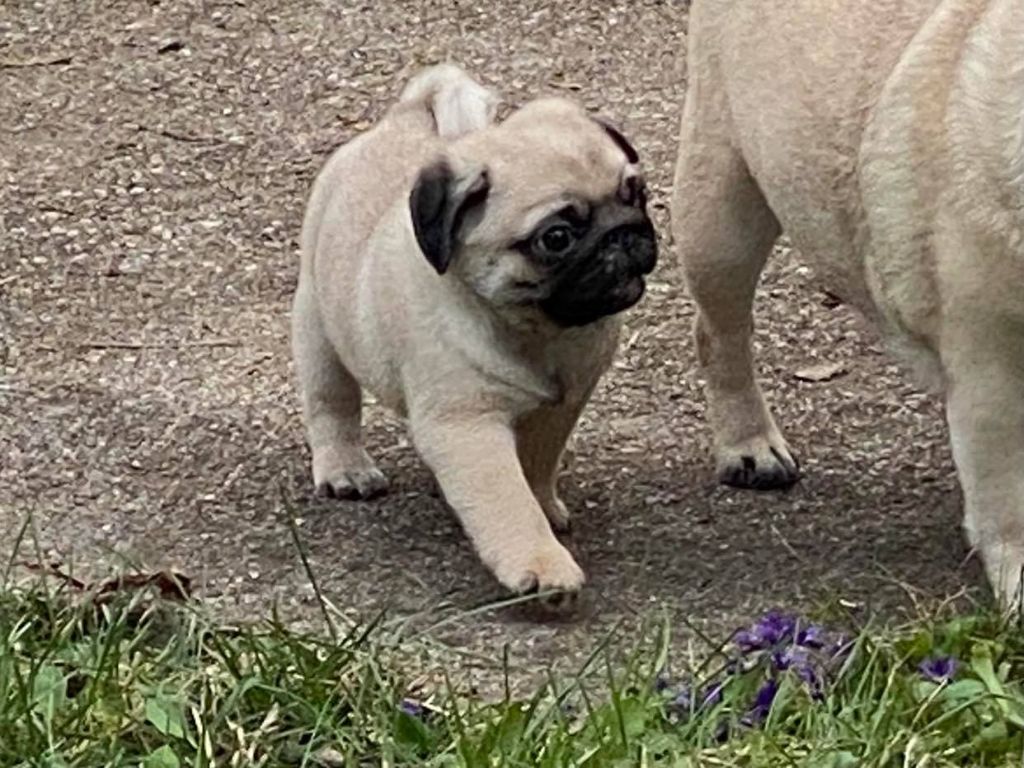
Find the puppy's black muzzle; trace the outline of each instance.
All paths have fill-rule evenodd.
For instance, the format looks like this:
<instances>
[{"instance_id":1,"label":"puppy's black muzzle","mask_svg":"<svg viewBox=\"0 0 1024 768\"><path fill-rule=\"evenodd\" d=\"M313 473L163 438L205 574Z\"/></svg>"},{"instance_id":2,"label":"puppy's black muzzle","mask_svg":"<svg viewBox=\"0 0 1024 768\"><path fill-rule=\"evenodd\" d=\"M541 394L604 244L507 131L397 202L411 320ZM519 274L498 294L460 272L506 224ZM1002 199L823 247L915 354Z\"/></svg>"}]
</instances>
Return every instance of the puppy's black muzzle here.
<instances>
[{"instance_id":1,"label":"puppy's black muzzle","mask_svg":"<svg viewBox=\"0 0 1024 768\"><path fill-rule=\"evenodd\" d=\"M652 271L657 261L657 238L650 220L646 216L643 220L618 226L605 233L592 250L572 265L560 276L550 296L541 302L541 308L554 322L563 327L574 327L586 325L606 316L618 313L636 304L643 295L645 288L644 276Z\"/></svg>"}]
</instances>

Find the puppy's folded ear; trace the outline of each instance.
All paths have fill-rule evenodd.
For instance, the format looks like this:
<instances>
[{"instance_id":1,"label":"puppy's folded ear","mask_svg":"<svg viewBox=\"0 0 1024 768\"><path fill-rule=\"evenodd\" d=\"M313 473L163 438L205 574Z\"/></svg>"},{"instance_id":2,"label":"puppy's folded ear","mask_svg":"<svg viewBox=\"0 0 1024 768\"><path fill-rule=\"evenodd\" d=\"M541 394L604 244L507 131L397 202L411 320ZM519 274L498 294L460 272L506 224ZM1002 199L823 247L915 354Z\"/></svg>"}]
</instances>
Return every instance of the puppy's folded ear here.
<instances>
[{"instance_id":1,"label":"puppy's folded ear","mask_svg":"<svg viewBox=\"0 0 1024 768\"><path fill-rule=\"evenodd\" d=\"M411 192L409 202L414 232L420 248L428 261L440 275L447 271L455 252L460 228L467 213L486 200L490 187L489 177L486 168L478 168L462 173L456 173L447 160L442 159L424 168L417 177Z\"/></svg>"},{"instance_id":2,"label":"puppy's folded ear","mask_svg":"<svg viewBox=\"0 0 1024 768\"><path fill-rule=\"evenodd\" d=\"M602 117L595 117L594 120L599 124L625 155L629 164L635 164L639 162L639 154L635 148L623 134L610 122Z\"/></svg>"}]
</instances>

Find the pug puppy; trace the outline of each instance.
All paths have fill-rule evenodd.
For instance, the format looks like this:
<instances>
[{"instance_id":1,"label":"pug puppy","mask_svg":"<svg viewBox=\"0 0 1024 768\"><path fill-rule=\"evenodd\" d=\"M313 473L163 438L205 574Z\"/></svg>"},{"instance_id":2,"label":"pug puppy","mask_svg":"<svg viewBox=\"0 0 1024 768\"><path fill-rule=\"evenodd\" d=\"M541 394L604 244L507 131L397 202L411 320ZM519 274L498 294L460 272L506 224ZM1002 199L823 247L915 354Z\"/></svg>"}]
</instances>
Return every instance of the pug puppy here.
<instances>
[{"instance_id":1,"label":"pug puppy","mask_svg":"<svg viewBox=\"0 0 1024 768\"><path fill-rule=\"evenodd\" d=\"M567 100L548 98L530 102L498 125L493 122L495 98L460 69L447 64L418 74L376 127L337 150L315 180L302 230L300 276L293 309L293 348L316 488L332 496L364 498L384 491L386 481L360 442L362 388L408 420L415 446L432 471L484 563L504 586L519 593L535 589L574 593L584 583L584 573L553 531L567 528L570 517L555 488L560 458L570 432L616 348L621 312L639 301L656 258L655 232L645 210L646 194L636 151L617 130Z\"/></svg>"},{"instance_id":2,"label":"pug puppy","mask_svg":"<svg viewBox=\"0 0 1024 768\"><path fill-rule=\"evenodd\" d=\"M784 230L803 254L814 259L828 288L872 318L943 391L954 456L965 497L965 528L998 595L1010 602L1018 595L1024 556L1024 3L1016 0L697 0L691 10L688 59L689 83L683 114L673 205L674 235L697 308L696 343L705 378L721 481L754 489L786 486L797 480L798 466L755 381L750 341L752 300L760 272L777 236Z\"/></svg>"}]
</instances>

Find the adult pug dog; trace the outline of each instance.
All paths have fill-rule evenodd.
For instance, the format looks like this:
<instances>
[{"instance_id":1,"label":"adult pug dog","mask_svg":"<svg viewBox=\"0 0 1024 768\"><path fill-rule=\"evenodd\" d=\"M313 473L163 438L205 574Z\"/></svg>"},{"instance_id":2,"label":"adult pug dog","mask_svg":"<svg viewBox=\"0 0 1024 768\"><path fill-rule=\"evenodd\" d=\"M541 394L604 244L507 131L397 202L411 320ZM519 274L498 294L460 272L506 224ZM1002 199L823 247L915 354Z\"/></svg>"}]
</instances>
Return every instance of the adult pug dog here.
<instances>
[{"instance_id":1,"label":"adult pug dog","mask_svg":"<svg viewBox=\"0 0 1024 768\"><path fill-rule=\"evenodd\" d=\"M316 486L331 495L367 497L383 490L386 481L360 443L361 391L365 386L383 403L408 418L414 442L485 563L508 589L575 592L584 582L583 572L552 530L566 527L570 517L555 488L562 448L616 347L621 312L639 300L656 259L656 242L635 150L619 132L561 98L531 101L498 125L493 122L495 99L460 69L446 64L418 74L376 127L336 151L316 179L303 226L301 271L293 310L293 344Z\"/></svg>"},{"instance_id":2,"label":"adult pug dog","mask_svg":"<svg viewBox=\"0 0 1024 768\"><path fill-rule=\"evenodd\" d=\"M706 380L720 479L734 485L761 488L787 485L797 478L797 465L755 382L750 344L752 299L757 279L777 235L784 229L802 252L815 259L829 288L876 320L942 387L955 460L965 497L965 529L983 558L996 593L1009 600L1017 593L1024 559L1024 1L1010 0L696 0L690 20L689 79L675 183L674 232L697 307L696 341Z\"/></svg>"}]
</instances>

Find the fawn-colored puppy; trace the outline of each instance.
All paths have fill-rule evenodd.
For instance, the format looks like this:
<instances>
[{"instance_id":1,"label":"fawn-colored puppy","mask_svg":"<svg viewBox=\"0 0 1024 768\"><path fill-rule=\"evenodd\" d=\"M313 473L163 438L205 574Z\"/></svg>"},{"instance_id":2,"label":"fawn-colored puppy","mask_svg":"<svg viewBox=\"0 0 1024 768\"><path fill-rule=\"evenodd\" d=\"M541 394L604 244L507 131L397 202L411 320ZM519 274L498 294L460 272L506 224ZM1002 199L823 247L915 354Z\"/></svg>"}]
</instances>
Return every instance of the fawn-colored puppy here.
<instances>
[{"instance_id":1,"label":"fawn-colored puppy","mask_svg":"<svg viewBox=\"0 0 1024 768\"><path fill-rule=\"evenodd\" d=\"M383 490L386 481L360 443L362 388L408 419L415 443L484 562L510 590L550 589L572 594L582 586L585 575L552 530L566 527L569 516L555 489L562 449L591 393L616 351L621 311L639 301L656 258L655 234L645 209L645 194L635 151L617 131L561 98L531 101L500 124L493 122L495 98L458 68L444 64L421 72L376 127L336 151L315 181L302 232L302 263L293 314L293 345L317 487L333 495L366 497Z\"/></svg>"}]
</instances>

